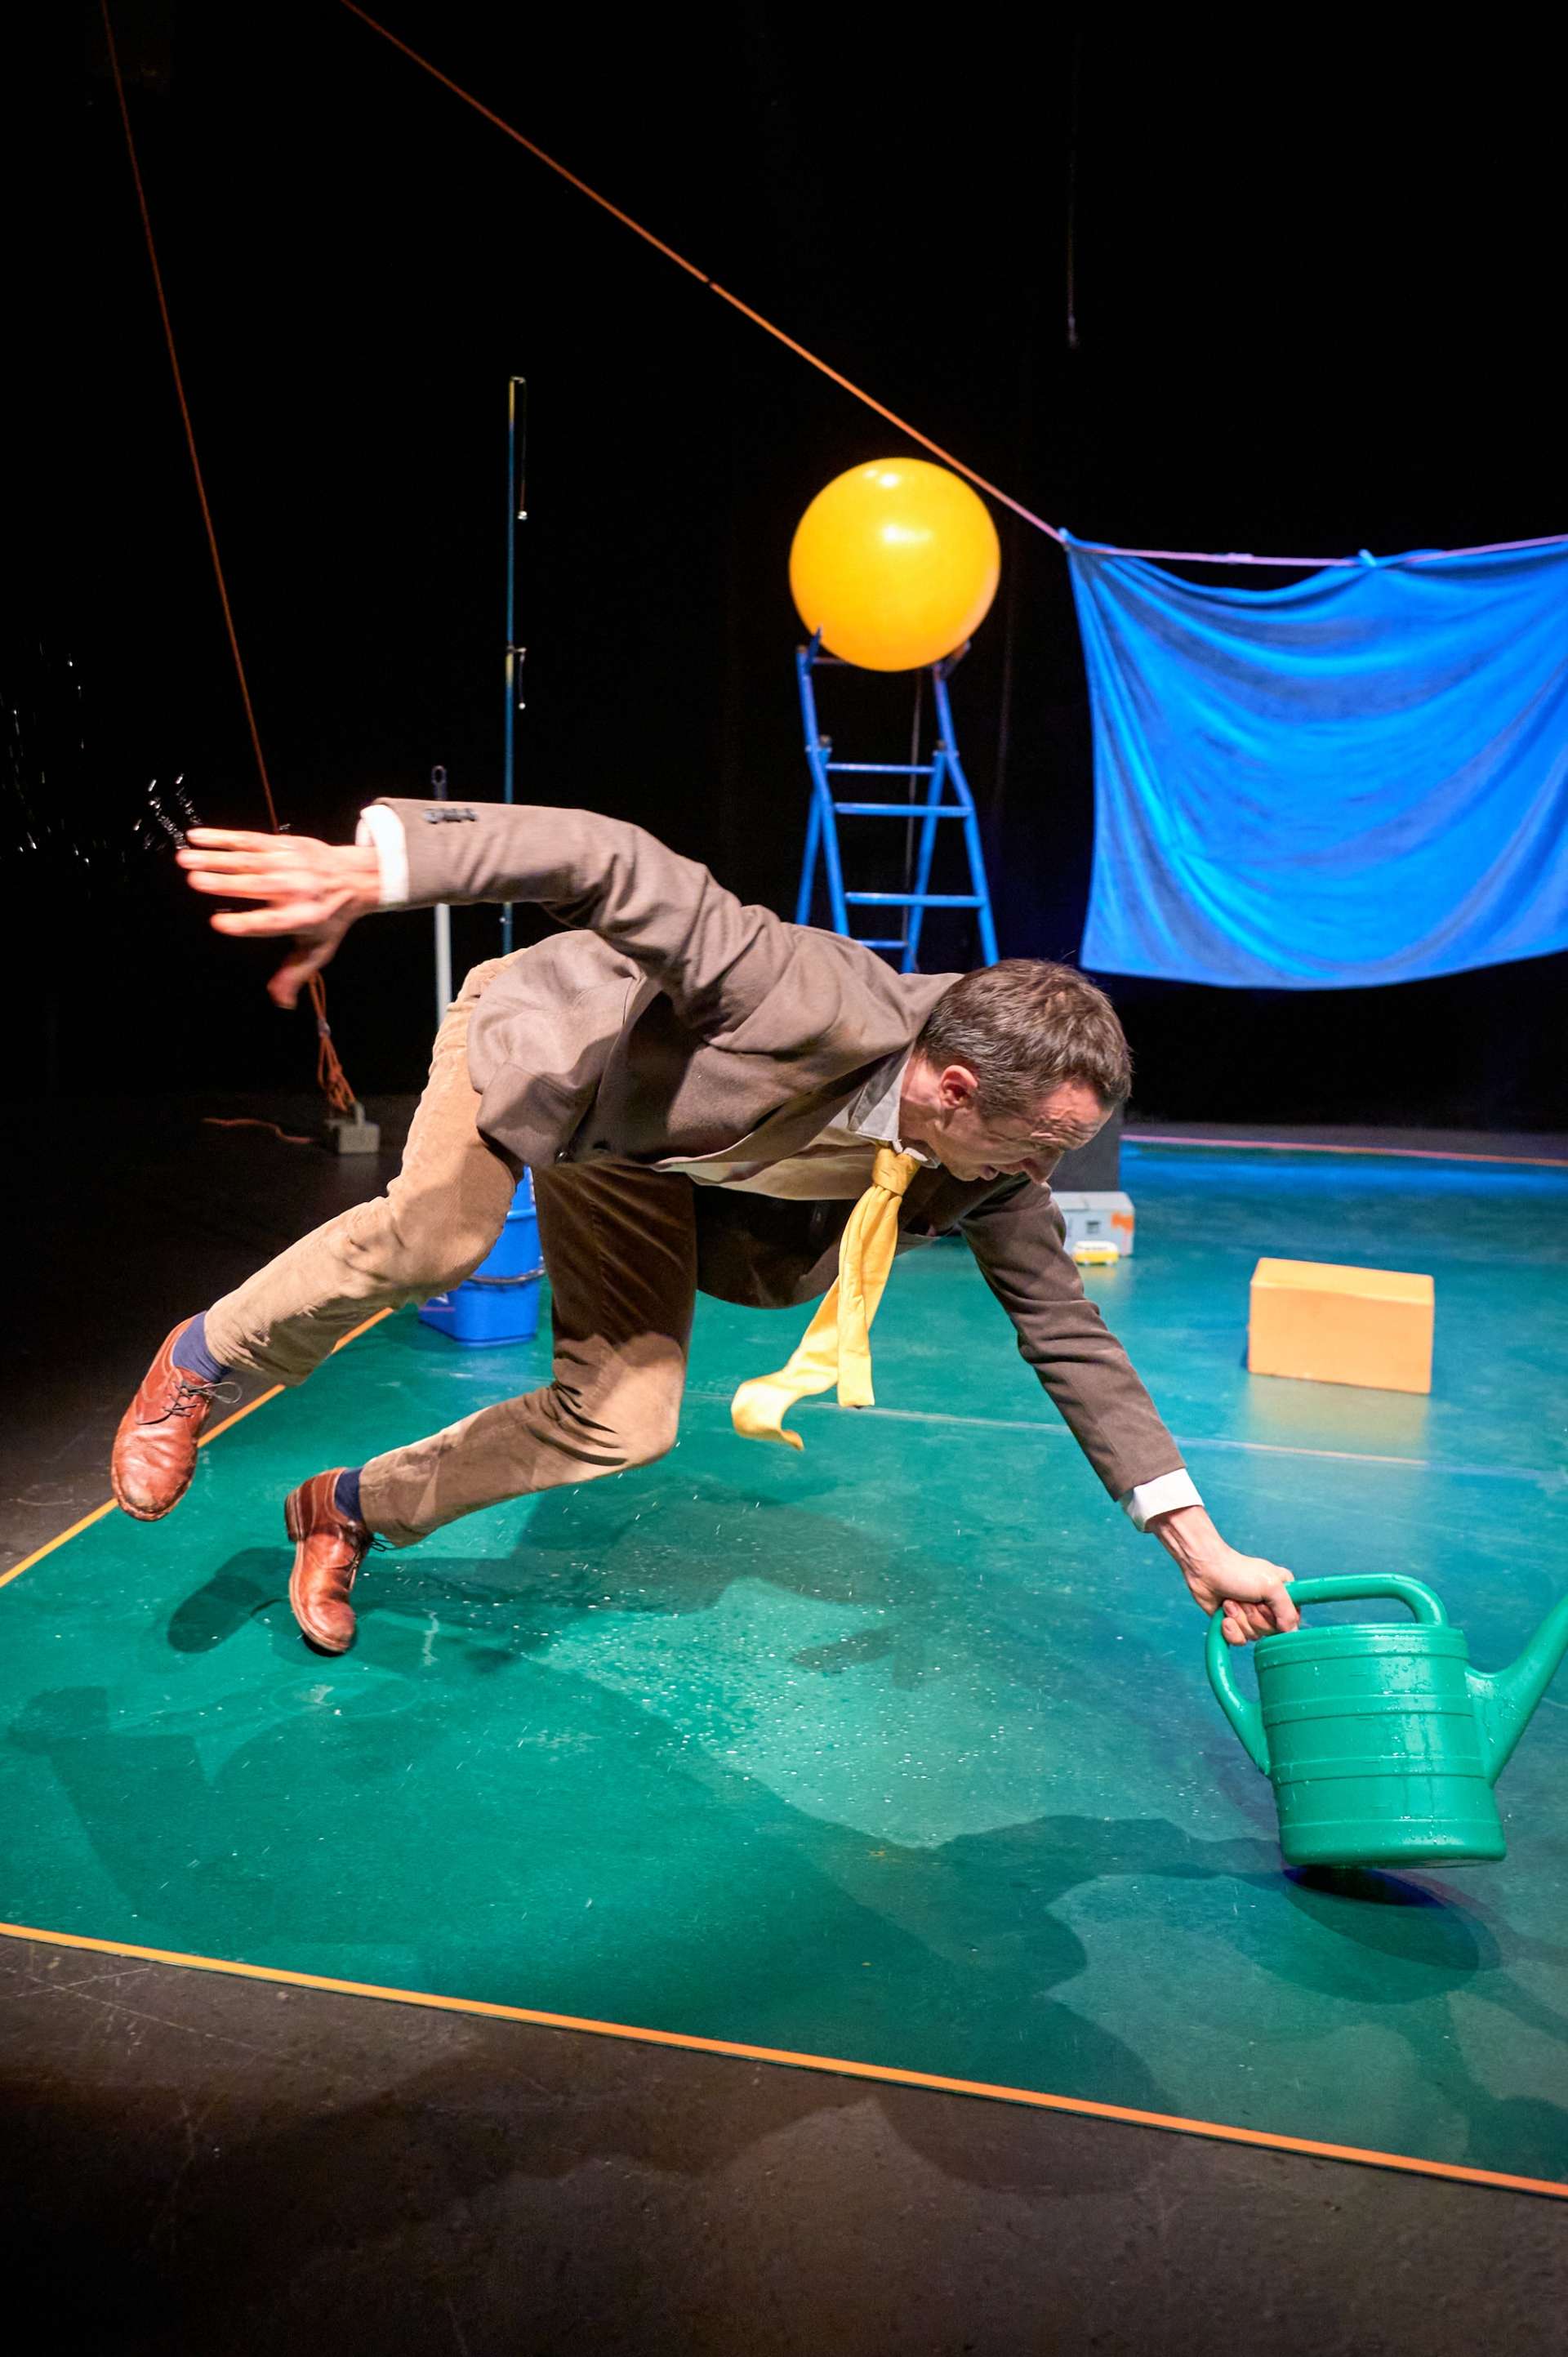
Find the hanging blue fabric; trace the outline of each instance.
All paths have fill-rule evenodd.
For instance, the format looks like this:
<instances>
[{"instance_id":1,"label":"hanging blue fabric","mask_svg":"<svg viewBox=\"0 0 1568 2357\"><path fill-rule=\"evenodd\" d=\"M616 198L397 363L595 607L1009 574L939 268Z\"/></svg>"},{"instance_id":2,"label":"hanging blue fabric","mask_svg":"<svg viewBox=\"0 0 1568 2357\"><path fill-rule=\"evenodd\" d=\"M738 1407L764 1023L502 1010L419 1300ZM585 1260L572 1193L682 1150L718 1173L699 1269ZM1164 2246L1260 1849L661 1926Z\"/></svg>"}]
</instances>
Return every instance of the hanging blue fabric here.
<instances>
[{"instance_id":1,"label":"hanging blue fabric","mask_svg":"<svg viewBox=\"0 0 1568 2357\"><path fill-rule=\"evenodd\" d=\"M1294 586L1262 591L1195 586L1142 560L1067 542L1093 705L1096 846L1082 963L1092 970L1237 986L1327 988L1406 981L1568 949L1568 548L1400 557L1318 573Z\"/></svg>"}]
</instances>

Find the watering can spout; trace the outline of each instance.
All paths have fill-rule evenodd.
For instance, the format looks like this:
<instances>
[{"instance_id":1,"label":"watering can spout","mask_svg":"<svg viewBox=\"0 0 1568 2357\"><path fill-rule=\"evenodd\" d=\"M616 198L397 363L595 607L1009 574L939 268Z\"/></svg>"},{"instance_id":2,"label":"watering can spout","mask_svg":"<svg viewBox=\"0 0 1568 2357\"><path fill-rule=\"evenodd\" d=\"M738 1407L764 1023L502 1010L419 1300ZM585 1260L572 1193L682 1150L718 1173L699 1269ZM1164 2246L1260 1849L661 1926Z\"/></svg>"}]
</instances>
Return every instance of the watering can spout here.
<instances>
[{"instance_id":1,"label":"watering can spout","mask_svg":"<svg viewBox=\"0 0 1568 2357\"><path fill-rule=\"evenodd\" d=\"M1510 1756L1568 1649L1568 1599L1567 1596L1553 1608L1517 1660L1506 1668L1489 1675L1469 1670L1466 1682L1477 1710L1487 1777L1493 1782Z\"/></svg>"}]
</instances>

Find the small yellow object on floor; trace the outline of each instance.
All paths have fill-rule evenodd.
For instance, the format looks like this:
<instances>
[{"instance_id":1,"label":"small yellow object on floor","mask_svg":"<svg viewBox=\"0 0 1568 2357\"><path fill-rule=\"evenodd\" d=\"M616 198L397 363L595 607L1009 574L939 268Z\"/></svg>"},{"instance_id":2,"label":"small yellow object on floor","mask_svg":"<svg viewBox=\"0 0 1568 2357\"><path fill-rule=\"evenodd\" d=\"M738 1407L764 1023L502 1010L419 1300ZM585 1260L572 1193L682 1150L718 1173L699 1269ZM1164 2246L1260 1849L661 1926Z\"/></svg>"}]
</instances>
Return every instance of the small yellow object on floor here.
<instances>
[{"instance_id":1,"label":"small yellow object on floor","mask_svg":"<svg viewBox=\"0 0 1568 2357\"><path fill-rule=\"evenodd\" d=\"M1434 1313L1434 1285L1431 1275L1262 1257L1251 1278L1248 1368L1257 1373L1422 1394L1430 1394Z\"/></svg>"}]
</instances>

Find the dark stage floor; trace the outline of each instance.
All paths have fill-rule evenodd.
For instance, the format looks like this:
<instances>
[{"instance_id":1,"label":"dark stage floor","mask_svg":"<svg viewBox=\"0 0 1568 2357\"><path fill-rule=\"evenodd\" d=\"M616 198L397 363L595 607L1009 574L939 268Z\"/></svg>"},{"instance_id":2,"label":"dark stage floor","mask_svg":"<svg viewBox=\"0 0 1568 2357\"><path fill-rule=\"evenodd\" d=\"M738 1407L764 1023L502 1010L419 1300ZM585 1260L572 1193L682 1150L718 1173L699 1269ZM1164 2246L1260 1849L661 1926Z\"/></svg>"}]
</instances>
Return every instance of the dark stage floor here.
<instances>
[{"instance_id":1,"label":"dark stage floor","mask_svg":"<svg viewBox=\"0 0 1568 2357\"><path fill-rule=\"evenodd\" d=\"M1291 2351L1381 2352L1556 2349L1568 2279L1568 2203L854 2078L163 1964L45 1941L0 1939L0 2071L7 2113L0 2179L13 2236L12 2304L32 2303L64 2346L211 2351L744 2352ZM290 1129L309 1124L305 1104L34 1106L16 1125L10 1412L0 1437L5 1567L102 1502L108 1443L125 1395L162 1331L312 1222L380 1184L381 1173L252 1130L203 1127L201 1112L261 1112ZM1441 1138L1437 1150L1563 1158L1561 1141ZM394 1145L403 1106L378 1107Z\"/></svg>"}]
</instances>

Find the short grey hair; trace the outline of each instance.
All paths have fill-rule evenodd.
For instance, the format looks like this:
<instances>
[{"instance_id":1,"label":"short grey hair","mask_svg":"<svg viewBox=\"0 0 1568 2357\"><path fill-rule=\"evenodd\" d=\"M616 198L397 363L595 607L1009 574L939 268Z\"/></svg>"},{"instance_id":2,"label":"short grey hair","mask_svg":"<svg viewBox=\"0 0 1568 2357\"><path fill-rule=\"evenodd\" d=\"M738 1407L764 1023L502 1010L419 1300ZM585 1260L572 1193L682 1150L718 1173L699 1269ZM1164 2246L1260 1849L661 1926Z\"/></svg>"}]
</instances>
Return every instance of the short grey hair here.
<instances>
[{"instance_id":1,"label":"short grey hair","mask_svg":"<svg viewBox=\"0 0 1568 2357\"><path fill-rule=\"evenodd\" d=\"M939 1071L955 1063L969 1069L979 1082L978 1110L1006 1114L1029 1114L1051 1089L1067 1081L1079 1081L1090 1088L1108 1113L1126 1102L1132 1084L1132 1058L1122 1026L1107 996L1075 968L1042 960L1008 959L963 975L938 1000L915 1045L919 1055Z\"/></svg>"}]
</instances>

